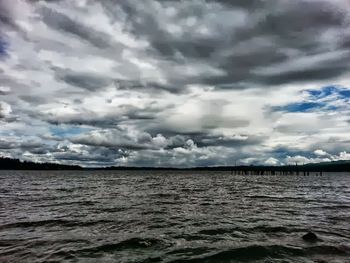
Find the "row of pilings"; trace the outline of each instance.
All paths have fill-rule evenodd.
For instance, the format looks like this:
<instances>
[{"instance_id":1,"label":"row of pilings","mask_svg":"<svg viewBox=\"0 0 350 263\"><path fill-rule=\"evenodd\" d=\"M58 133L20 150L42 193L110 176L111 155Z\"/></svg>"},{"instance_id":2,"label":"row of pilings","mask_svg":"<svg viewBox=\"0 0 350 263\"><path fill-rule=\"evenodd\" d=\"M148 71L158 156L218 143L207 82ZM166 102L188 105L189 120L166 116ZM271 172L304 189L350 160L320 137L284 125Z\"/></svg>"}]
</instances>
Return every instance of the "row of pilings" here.
<instances>
[{"instance_id":1,"label":"row of pilings","mask_svg":"<svg viewBox=\"0 0 350 263\"><path fill-rule=\"evenodd\" d=\"M232 169L231 172L232 175L263 175L261 176L268 175L273 175L271 176L278 175L296 175L309 176L311 175L320 176L324 175L322 171L315 171L295 170L290 170L286 169L280 170L272 170L252 169Z\"/></svg>"}]
</instances>

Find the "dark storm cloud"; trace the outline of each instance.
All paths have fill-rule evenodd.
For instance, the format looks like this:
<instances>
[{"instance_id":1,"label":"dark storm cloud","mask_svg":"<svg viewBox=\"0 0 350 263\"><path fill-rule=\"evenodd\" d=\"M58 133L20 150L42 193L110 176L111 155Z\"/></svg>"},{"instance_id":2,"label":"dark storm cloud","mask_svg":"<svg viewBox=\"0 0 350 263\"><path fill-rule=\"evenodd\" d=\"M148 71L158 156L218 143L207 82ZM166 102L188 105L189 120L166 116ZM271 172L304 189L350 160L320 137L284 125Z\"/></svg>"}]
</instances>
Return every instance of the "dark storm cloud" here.
<instances>
[{"instance_id":1,"label":"dark storm cloud","mask_svg":"<svg viewBox=\"0 0 350 263\"><path fill-rule=\"evenodd\" d=\"M27 95L23 95L18 97L20 98L20 99L26 102L31 104L36 105L47 103L49 99L44 97L36 96Z\"/></svg>"},{"instance_id":2,"label":"dark storm cloud","mask_svg":"<svg viewBox=\"0 0 350 263\"><path fill-rule=\"evenodd\" d=\"M41 119L46 121L51 124L56 125L64 124L75 125L86 125L96 127L106 128L110 127L114 127L122 120L123 116L99 116L94 113L90 111L82 111L84 112L79 112L75 114L73 114L62 116L63 115L58 116L52 113L40 116Z\"/></svg>"},{"instance_id":3,"label":"dark storm cloud","mask_svg":"<svg viewBox=\"0 0 350 263\"><path fill-rule=\"evenodd\" d=\"M28 152L35 154L46 154L46 153L55 151L55 147L51 145L45 144L41 141L38 140L28 139L23 138L19 140L18 139L10 138L6 138L6 140L4 139L0 140L0 149L3 150L14 150L14 151L18 150L23 153L27 151Z\"/></svg>"},{"instance_id":4,"label":"dark storm cloud","mask_svg":"<svg viewBox=\"0 0 350 263\"><path fill-rule=\"evenodd\" d=\"M8 0L0 0L0 25L7 26L14 26L13 18L9 8L10 5L9 4L7 1ZM0 31L1 33L1 28Z\"/></svg>"},{"instance_id":5,"label":"dark storm cloud","mask_svg":"<svg viewBox=\"0 0 350 263\"><path fill-rule=\"evenodd\" d=\"M162 108L160 108L156 105L154 106L151 104L146 107L138 107L133 105L123 104L114 107L112 102L105 102L112 107L110 111L102 114L98 114L88 109L80 109L79 106L81 103L76 104L77 106L76 110L74 113L64 114L65 113L60 114L53 112L48 113L44 114L34 112L28 113L33 117L40 119L47 122L51 124L58 125L64 124L71 125L85 125L94 127L105 128L115 128L117 125L128 122L143 122L148 123L151 121L156 119L159 112Z\"/></svg>"},{"instance_id":6,"label":"dark storm cloud","mask_svg":"<svg viewBox=\"0 0 350 263\"><path fill-rule=\"evenodd\" d=\"M0 119L4 119L5 118L5 114L3 109L0 103Z\"/></svg>"},{"instance_id":7,"label":"dark storm cloud","mask_svg":"<svg viewBox=\"0 0 350 263\"><path fill-rule=\"evenodd\" d=\"M62 0L58 1L0 0L0 123L1 127L0 154L30 159L87 165L187 166L206 165L230 165L234 159L239 163L260 162L283 162L287 157L303 160L323 155L327 157L347 156L346 149L349 144L347 125L349 121L348 88L318 90L318 83L341 81L346 84L350 63L350 6L347 0L234 0L213 0L193 1L171 0L98 0ZM313 91L308 95L312 83L316 83Z\"/></svg>"},{"instance_id":8,"label":"dark storm cloud","mask_svg":"<svg viewBox=\"0 0 350 263\"><path fill-rule=\"evenodd\" d=\"M75 137L71 138L71 142L84 145L90 146L94 146L110 148L119 149L135 150L148 149L155 149L159 148L153 143L152 138L149 133L141 133L133 135L127 133L129 132L124 130L118 129L111 129L107 130L102 130L97 132L93 132L85 134Z\"/></svg>"},{"instance_id":9,"label":"dark storm cloud","mask_svg":"<svg viewBox=\"0 0 350 263\"><path fill-rule=\"evenodd\" d=\"M49 8L43 7L41 11L43 21L49 26L53 28L73 35L85 41L86 41L99 48L107 48L110 44L110 40L109 36L101 32L92 29L72 19L68 16L55 10Z\"/></svg>"},{"instance_id":10,"label":"dark storm cloud","mask_svg":"<svg viewBox=\"0 0 350 263\"><path fill-rule=\"evenodd\" d=\"M42 147L42 142L38 140L29 140L27 141L21 142L20 147L25 149L30 148L37 148Z\"/></svg>"},{"instance_id":11,"label":"dark storm cloud","mask_svg":"<svg viewBox=\"0 0 350 263\"><path fill-rule=\"evenodd\" d=\"M194 143L199 147L220 147L220 146L228 148L234 148L236 149L248 146L260 145L268 137L264 136L244 136L246 135L233 136L215 135L208 133L199 133L193 134L182 135L184 138L193 140Z\"/></svg>"},{"instance_id":12,"label":"dark storm cloud","mask_svg":"<svg viewBox=\"0 0 350 263\"><path fill-rule=\"evenodd\" d=\"M123 115L124 119L131 120L152 120L156 119L156 116L158 112L159 114L159 109L155 107L155 108L150 107L141 109L135 106L131 105L124 104L117 107L124 113Z\"/></svg>"},{"instance_id":13,"label":"dark storm cloud","mask_svg":"<svg viewBox=\"0 0 350 263\"><path fill-rule=\"evenodd\" d=\"M258 1L208 1L200 4L188 3L188 10L184 9L178 1L158 1L161 8L170 7L179 8L175 18L166 20L163 14L158 16L149 11L149 6L132 1L120 5L128 15L134 34L145 36L152 43L152 47L168 59L178 60L178 53L185 57L209 63L225 72L224 76L213 77L204 75L199 79L188 79L189 82L200 82L214 85L218 88L247 88L259 85L270 86L288 83L323 80L338 76L349 70L349 52L340 57L335 53L328 58L305 66L303 61L294 61L300 58L322 56L332 50L346 51L341 37L329 35L329 39L319 38L326 32L333 33L346 32L348 28L348 12L330 1L272 1L268 2ZM181 32L180 38L165 29L165 22L172 23L180 22L190 17L199 21L194 26L190 27L184 25L180 28ZM225 17L220 18L221 13L240 10L246 19L245 23L235 25L235 18L232 12L231 22L225 21ZM221 33L211 31L209 35L198 36L197 32L201 24L205 26L208 21L208 31L221 28ZM283 72L278 71L267 73L263 73L265 67L278 67L282 62L286 64ZM210 10L210 5L218 3L224 4L226 8L214 8ZM108 7L112 6L113 1L107 1L103 4ZM208 20L211 13L217 16L213 21ZM163 13L165 8L158 11ZM216 22L219 28L215 28Z\"/></svg>"},{"instance_id":14,"label":"dark storm cloud","mask_svg":"<svg viewBox=\"0 0 350 263\"><path fill-rule=\"evenodd\" d=\"M108 163L112 163L113 159L108 156L96 155L92 155L83 156L79 153L65 152L60 152L54 154L55 159L63 161L77 161L82 163L86 163L95 162L101 164Z\"/></svg>"},{"instance_id":15,"label":"dark storm cloud","mask_svg":"<svg viewBox=\"0 0 350 263\"><path fill-rule=\"evenodd\" d=\"M40 86L40 84L34 81L28 81L21 79L14 78L9 74L5 73L7 72L2 72L1 67L0 69L0 95L11 95L16 96L16 95L20 96L21 92L27 93L33 86ZM31 97L41 97L41 95L37 95L33 96L32 94L27 94L23 96ZM16 72L22 74L24 73L21 73L26 71L21 69L16 68ZM4 63L6 63L6 60L4 60ZM0 61L1 63L1 58ZM18 100L20 99L15 99Z\"/></svg>"},{"instance_id":16,"label":"dark storm cloud","mask_svg":"<svg viewBox=\"0 0 350 263\"><path fill-rule=\"evenodd\" d=\"M342 53L340 57L336 53L333 58L329 58L318 62L318 63L306 68L301 63L299 68L292 68L285 71L279 71L279 75L277 70L274 70L274 72L262 74L262 75L257 74L256 78L257 84L262 83L268 85L280 85L285 83L296 82L316 81L323 80L331 79L347 72L349 68L350 51ZM318 54L321 56L324 54Z\"/></svg>"},{"instance_id":17,"label":"dark storm cloud","mask_svg":"<svg viewBox=\"0 0 350 263\"><path fill-rule=\"evenodd\" d=\"M162 91L173 93L183 93L184 89L180 86L176 86L173 84L160 84L153 81L147 81L129 80L117 79L119 78L113 80L114 84L115 87L119 90L128 90L139 91L143 91L146 89L148 93L152 94L156 94Z\"/></svg>"},{"instance_id":18,"label":"dark storm cloud","mask_svg":"<svg viewBox=\"0 0 350 263\"><path fill-rule=\"evenodd\" d=\"M54 152L55 159L63 161L73 161L78 163L83 164L89 163L91 165L106 166L110 166L115 165L115 160L119 158L125 157L129 156L127 152L116 149L112 149L103 147L87 146L83 146L84 153L71 151L69 148L61 147L59 151Z\"/></svg>"},{"instance_id":19,"label":"dark storm cloud","mask_svg":"<svg viewBox=\"0 0 350 263\"><path fill-rule=\"evenodd\" d=\"M18 145L14 142L6 140L2 140L1 138L0 143L0 149L4 150L5 148L5 150L8 149L13 149L17 148Z\"/></svg>"},{"instance_id":20,"label":"dark storm cloud","mask_svg":"<svg viewBox=\"0 0 350 263\"><path fill-rule=\"evenodd\" d=\"M199 147L214 146L220 146L236 148L240 148L246 146L255 145L259 145L268 137L264 136L238 136L228 137L222 136L206 135L204 136L194 137L194 141L196 142Z\"/></svg>"},{"instance_id":21,"label":"dark storm cloud","mask_svg":"<svg viewBox=\"0 0 350 263\"><path fill-rule=\"evenodd\" d=\"M95 91L103 88L112 83L112 80L102 76L95 75L91 73L73 72L75 71L57 69L55 74L57 79L65 82L70 85L91 91Z\"/></svg>"},{"instance_id":22,"label":"dark storm cloud","mask_svg":"<svg viewBox=\"0 0 350 263\"><path fill-rule=\"evenodd\" d=\"M138 37L143 37L149 40L151 44L150 48L158 51L161 56L182 63L186 60L191 60L210 65L225 73L219 76L211 76L207 74L172 80L166 86L155 82L144 82L136 81L120 85L120 89L160 89L172 92L183 91L183 87L188 84L199 83L213 85L219 89L243 89L260 86L269 87L288 83L323 80L336 77L346 72L349 68L350 53L344 53L342 57L335 53L324 59L308 65L297 59L318 56L322 56L332 50L347 51L344 47L344 40L330 36L328 40L315 37L325 32L346 32L348 26L347 21L348 13L331 2L320 1L275 1L267 2L259 1L239 2L223 1L209 1L201 3L181 3L177 1L159 1L157 5L149 4L157 1L147 1L143 3L136 1L121 2L116 5L114 1L101 1L112 21L124 16L126 22L126 29ZM42 9L43 21L51 27L79 37L100 48L107 48L111 40L109 36L87 27L63 14L46 7ZM60 78L69 84L93 90L108 82L88 75L67 75ZM167 23L176 25L176 21L180 22L181 38L166 30ZM177 12L175 18L171 19L166 18L164 13L166 7L173 7ZM201 25L206 26L210 32L206 35L201 35L197 32ZM191 27L181 23L190 17L197 21ZM235 16L236 12L244 21L236 22ZM284 65L284 70L267 70L271 68L278 68ZM152 8L160 9L152 12ZM216 18L208 18L214 14ZM233 20L227 22L229 16ZM225 13L228 17L221 17Z\"/></svg>"}]
</instances>

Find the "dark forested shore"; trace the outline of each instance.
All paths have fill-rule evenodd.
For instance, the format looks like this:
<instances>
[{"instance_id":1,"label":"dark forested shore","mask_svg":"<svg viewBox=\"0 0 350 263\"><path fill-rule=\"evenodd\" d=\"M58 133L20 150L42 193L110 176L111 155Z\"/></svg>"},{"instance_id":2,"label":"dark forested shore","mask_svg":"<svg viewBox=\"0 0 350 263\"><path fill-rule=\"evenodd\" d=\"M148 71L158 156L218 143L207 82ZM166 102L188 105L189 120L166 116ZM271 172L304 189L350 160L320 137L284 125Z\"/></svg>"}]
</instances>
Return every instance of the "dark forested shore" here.
<instances>
[{"instance_id":1,"label":"dark forested shore","mask_svg":"<svg viewBox=\"0 0 350 263\"><path fill-rule=\"evenodd\" d=\"M66 165L51 163L39 163L26 161L22 161L18 159L5 158L1 157L0 158L0 170L82 170L83 168L79 166L75 165Z\"/></svg>"},{"instance_id":2,"label":"dark forested shore","mask_svg":"<svg viewBox=\"0 0 350 263\"><path fill-rule=\"evenodd\" d=\"M305 172L350 172L350 161L341 161L318 163L299 165L271 166L258 166L253 165L247 166L223 166L201 167L182 168L160 167L128 167L116 166L106 167L86 168L76 165L65 165L53 163L40 163L24 161L17 159L6 158L0 157L0 170L182 170L205 171L229 171L240 174L256 174L260 175L269 174L273 175L276 174L297 174Z\"/></svg>"}]
</instances>

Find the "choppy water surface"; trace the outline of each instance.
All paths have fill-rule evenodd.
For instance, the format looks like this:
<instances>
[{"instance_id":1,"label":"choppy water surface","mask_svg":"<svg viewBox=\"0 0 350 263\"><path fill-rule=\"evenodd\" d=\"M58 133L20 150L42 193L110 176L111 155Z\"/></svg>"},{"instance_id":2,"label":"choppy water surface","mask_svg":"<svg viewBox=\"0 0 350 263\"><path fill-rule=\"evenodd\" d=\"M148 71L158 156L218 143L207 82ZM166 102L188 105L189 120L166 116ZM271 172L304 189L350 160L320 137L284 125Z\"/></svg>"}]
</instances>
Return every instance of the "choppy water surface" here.
<instances>
[{"instance_id":1,"label":"choppy water surface","mask_svg":"<svg viewBox=\"0 0 350 263\"><path fill-rule=\"evenodd\" d=\"M116 171L83 172L69 171L0 171L0 262L271 262L350 262L350 174L330 174L322 176L231 176L228 172ZM322 240L315 243L307 243L300 238L309 230L314 231Z\"/></svg>"}]
</instances>

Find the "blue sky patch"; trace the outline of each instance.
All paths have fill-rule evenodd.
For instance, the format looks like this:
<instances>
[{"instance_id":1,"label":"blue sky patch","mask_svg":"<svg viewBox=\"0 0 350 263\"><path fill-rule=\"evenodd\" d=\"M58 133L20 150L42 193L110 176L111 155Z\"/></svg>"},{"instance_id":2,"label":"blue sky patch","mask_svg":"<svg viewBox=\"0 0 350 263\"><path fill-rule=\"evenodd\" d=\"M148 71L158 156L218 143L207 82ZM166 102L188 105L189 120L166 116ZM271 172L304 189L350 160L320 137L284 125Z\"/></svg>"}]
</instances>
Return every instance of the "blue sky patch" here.
<instances>
[{"instance_id":1,"label":"blue sky patch","mask_svg":"<svg viewBox=\"0 0 350 263\"><path fill-rule=\"evenodd\" d=\"M295 112L307 112L315 110L321 108L322 108L326 105L324 103L310 102L302 102L298 103L293 103L282 106L274 107L274 111L278 111Z\"/></svg>"},{"instance_id":2,"label":"blue sky patch","mask_svg":"<svg viewBox=\"0 0 350 263\"><path fill-rule=\"evenodd\" d=\"M344 98L350 98L350 90L340 90L339 93L340 96Z\"/></svg>"},{"instance_id":3,"label":"blue sky patch","mask_svg":"<svg viewBox=\"0 0 350 263\"><path fill-rule=\"evenodd\" d=\"M73 126L52 126L54 127L50 127L50 131L54 136L63 137L78 135L85 132L89 131L92 129Z\"/></svg>"},{"instance_id":4,"label":"blue sky patch","mask_svg":"<svg viewBox=\"0 0 350 263\"><path fill-rule=\"evenodd\" d=\"M323 99L332 96L334 96L340 99L350 98L350 89L345 88L340 86L327 86L317 90L306 90L309 95L310 99L310 100L314 100Z\"/></svg>"},{"instance_id":5,"label":"blue sky patch","mask_svg":"<svg viewBox=\"0 0 350 263\"><path fill-rule=\"evenodd\" d=\"M296 112L311 112L319 110L326 111L331 111L338 110L340 107L332 105L332 102L338 101L348 101L350 97L350 89L345 88L340 86L327 86L319 89L314 89L306 90L307 94L308 94L308 98L304 101L293 103L288 104L281 106L272 107L272 111Z\"/></svg>"},{"instance_id":6,"label":"blue sky patch","mask_svg":"<svg viewBox=\"0 0 350 263\"><path fill-rule=\"evenodd\" d=\"M0 57L4 56L7 54L7 50L6 52L8 45L2 37L0 35Z\"/></svg>"}]
</instances>

